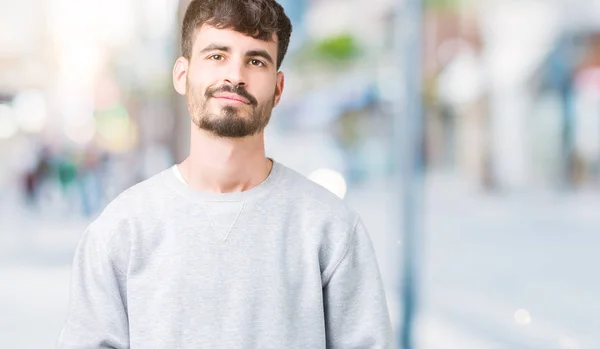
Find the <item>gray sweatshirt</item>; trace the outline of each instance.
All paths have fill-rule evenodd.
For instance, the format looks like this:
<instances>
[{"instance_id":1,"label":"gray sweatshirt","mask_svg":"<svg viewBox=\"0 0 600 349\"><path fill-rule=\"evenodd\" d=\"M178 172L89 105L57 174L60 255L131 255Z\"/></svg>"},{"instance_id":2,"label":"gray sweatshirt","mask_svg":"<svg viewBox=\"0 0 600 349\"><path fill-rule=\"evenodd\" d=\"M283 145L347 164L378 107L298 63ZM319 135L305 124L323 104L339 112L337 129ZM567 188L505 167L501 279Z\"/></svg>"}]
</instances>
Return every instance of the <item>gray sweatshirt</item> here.
<instances>
[{"instance_id":1,"label":"gray sweatshirt","mask_svg":"<svg viewBox=\"0 0 600 349\"><path fill-rule=\"evenodd\" d=\"M127 190L111 203L83 234L74 258L68 316L58 339L58 349L129 348L133 349L228 348L392 348L392 331L380 274L370 238L359 216L330 192L281 164L274 161L273 170L262 184L244 192L220 194L199 192L182 183L170 168Z\"/></svg>"}]
</instances>

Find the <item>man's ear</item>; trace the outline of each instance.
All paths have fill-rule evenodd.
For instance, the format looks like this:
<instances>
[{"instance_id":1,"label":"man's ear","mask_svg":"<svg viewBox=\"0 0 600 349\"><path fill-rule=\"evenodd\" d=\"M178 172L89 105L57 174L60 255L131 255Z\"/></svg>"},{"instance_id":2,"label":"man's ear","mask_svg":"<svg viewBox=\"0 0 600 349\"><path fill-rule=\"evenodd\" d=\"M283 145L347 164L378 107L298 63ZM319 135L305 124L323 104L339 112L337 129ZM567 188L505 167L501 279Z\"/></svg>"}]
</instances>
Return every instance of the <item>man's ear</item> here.
<instances>
[{"instance_id":1,"label":"man's ear","mask_svg":"<svg viewBox=\"0 0 600 349\"><path fill-rule=\"evenodd\" d=\"M284 78L284 73L280 71L280 72L277 73L277 80L274 99L274 103L273 107L277 106L279 103L283 92L285 79Z\"/></svg>"},{"instance_id":2,"label":"man's ear","mask_svg":"<svg viewBox=\"0 0 600 349\"><path fill-rule=\"evenodd\" d=\"M179 57L176 61L173 70L173 83L175 90L181 95L186 95L187 73L189 65L189 61L184 57Z\"/></svg>"}]
</instances>

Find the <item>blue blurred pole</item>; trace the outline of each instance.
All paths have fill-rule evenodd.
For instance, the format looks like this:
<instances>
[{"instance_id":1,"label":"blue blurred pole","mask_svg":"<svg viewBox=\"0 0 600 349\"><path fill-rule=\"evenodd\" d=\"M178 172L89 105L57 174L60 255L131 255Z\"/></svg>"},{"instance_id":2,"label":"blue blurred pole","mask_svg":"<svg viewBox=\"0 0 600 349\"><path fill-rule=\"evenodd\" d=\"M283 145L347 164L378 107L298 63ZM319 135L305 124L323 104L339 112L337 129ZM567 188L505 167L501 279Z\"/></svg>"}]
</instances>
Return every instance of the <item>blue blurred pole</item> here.
<instances>
[{"instance_id":1,"label":"blue blurred pole","mask_svg":"<svg viewBox=\"0 0 600 349\"><path fill-rule=\"evenodd\" d=\"M396 159L401 179L402 187L399 192L402 211L402 234L403 258L400 297L402 301L402 316L399 346L403 349L414 349L413 330L417 304L418 267L419 237L421 233L423 170L422 91L422 55L423 7L422 0L398 0L395 25L397 52L398 59L402 62L399 77L400 97L396 106L394 118L395 142L400 151Z\"/></svg>"},{"instance_id":2,"label":"blue blurred pole","mask_svg":"<svg viewBox=\"0 0 600 349\"><path fill-rule=\"evenodd\" d=\"M565 35L563 42L563 50L559 53L560 64L554 74L558 75L559 83L559 89L562 102L562 131L561 129L562 161L563 168L562 177L562 186L564 190L572 189L574 185L573 178L574 163L575 133L575 114L573 102L573 85L574 61L573 53L575 50L573 39L570 35Z\"/></svg>"}]
</instances>

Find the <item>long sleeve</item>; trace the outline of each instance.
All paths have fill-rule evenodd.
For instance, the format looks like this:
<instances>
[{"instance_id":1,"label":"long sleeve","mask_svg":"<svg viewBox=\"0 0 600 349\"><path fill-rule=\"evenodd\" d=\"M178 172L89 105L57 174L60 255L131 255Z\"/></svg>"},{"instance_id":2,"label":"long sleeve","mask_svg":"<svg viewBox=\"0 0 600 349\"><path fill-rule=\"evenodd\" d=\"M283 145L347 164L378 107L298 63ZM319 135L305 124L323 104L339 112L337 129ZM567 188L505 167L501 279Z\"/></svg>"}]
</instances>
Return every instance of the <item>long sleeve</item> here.
<instances>
[{"instance_id":1,"label":"long sleeve","mask_svg":"<svg viewBox=\"0 0 600 349\"><path fill-rule=\"evenodd\" d=\"M392 344L392 333L391 324L381 277L371 240L360 218L357 222L339 261L334 267L324 287L324 298L327 344L327 349L369 349L390 348Z\"/></svg>"},{"instance_id":2,"label":"long sleeve","mask_svg":"<svg viewBox=\"0 0 600 349\"><path fill-rule=\"evenodd\" d=\"M120 349L129 348L129 335L127 309L126 286L124 273L115 263L109 251L109 239L102 235L88 229L83 235L77 248L72 269L70 300L67 318L63 328L58 337L57 349Z\"/></svg>"}]
</instances>

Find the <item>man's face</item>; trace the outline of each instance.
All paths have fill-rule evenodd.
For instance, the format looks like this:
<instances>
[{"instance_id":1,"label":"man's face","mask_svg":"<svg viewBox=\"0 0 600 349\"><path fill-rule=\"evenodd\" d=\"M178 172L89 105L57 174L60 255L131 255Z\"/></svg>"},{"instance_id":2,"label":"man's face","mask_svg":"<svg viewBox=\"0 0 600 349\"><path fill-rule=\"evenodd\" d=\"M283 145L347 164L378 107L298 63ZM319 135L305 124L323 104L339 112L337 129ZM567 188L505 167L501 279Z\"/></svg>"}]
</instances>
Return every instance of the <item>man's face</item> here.
<instances>
[{"instance_id":1,"label":"man's face","mask_svg":"<svg viewBox=\"0 0 600 349\"><path fill-rule=\"evenodd\" d=\"M277 71L276 63L277 55L277 43L275 35L273 41L268 42L256 39L230 29L217 29L211 26L205 25L196 31L196 36L189 62L183 58L178 59L174 69L174 83L178 92L186 95L188 109L193 122L200 128L209 131L218 137L237 138L253 135L263 131L269 121L273 107L278 104L283 88L283 74Z\"/></svg>"}]
</instances>

